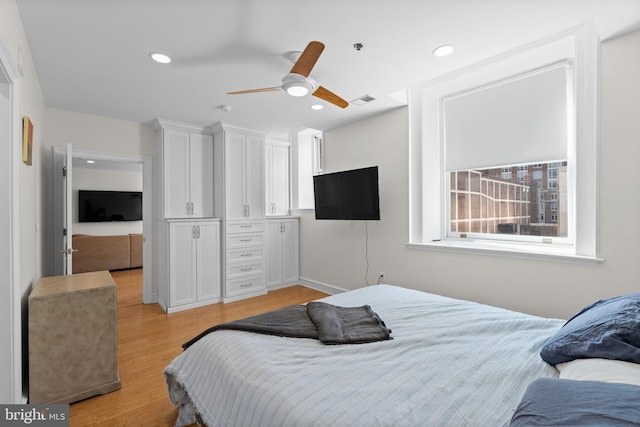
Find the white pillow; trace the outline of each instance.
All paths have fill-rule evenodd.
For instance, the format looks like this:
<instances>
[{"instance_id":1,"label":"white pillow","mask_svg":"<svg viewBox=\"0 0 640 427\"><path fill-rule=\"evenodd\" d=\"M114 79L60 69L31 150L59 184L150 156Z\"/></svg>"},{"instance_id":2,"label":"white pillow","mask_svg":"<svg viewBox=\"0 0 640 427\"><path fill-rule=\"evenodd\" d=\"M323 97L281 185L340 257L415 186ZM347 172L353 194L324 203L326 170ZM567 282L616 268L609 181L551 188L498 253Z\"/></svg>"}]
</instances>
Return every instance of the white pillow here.
<instances>
[{"instance_id":1,"label":"white pillow","mask_svg":"<svg viewBox=\"0 0 640 427\"><path fill-rule=\"evenodd\" d=\"M636 385L640 385L640 364L630 362L615 360L596 358L589 358L585 359L578 359L556 365L556 369L560 372L559 378L564 379L621 383Z\"/></svg>"}]
</instances>

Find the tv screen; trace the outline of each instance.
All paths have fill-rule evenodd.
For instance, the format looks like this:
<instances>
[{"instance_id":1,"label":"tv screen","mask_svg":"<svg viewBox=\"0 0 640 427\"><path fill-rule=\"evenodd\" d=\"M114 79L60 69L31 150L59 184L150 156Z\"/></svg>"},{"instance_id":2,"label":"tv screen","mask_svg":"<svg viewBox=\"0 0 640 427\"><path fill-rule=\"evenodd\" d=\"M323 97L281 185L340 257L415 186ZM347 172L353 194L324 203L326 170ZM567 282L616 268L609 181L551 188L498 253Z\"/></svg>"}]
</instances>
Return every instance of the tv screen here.
<instances>
[{"instance_id":1,"label":"tv screen","mask_svg":"<svg viewBox=\"0 0 640 427\"><path fill-rule=\"evenodd\" d=\"M78 200L79 212L79 222L102 222L125 221L135 221L142 220L142 192L128 191L103 191L79 190Z\"/></svg>"},{"instance_id":2,"label":"tv screen","mask_svg":"<svg viewBox=\"0 0 640 427\"><path fill-rule=\"evenodd\" d=\"M356 220L380 220L378 177L378 166L365 168L317 175L313 177L315 206L315 219Z\"/></svg>"}]
</instances>

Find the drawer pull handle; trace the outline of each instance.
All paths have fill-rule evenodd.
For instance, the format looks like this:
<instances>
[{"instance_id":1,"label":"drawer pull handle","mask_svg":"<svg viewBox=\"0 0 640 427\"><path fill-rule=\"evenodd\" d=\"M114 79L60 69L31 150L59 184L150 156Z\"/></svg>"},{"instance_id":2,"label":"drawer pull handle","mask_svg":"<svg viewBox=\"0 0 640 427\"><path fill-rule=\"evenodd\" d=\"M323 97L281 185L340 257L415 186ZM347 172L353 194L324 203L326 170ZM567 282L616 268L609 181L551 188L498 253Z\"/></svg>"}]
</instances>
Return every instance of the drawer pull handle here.
<instances>
[{"instance_id":1,"label":"drawer pull handle","mask_svg":"<svg viewBox=\"0 0 640 427\"><path fill-rule=\"evenodd\" d=\"M252 268L241 268L241 272L246 272L251 271L254 269Z\"/></svg>"},{"instance_id":2,"label":"drawer pull handle","mask_svg":"<svg viewBox=\"0 0 640 427\"><path fill-rule=\"evenodd\" d=\"M248 257L252 256L252 253L243 253L245 254L240 254L241 257Z\"/></svg>"},{"instance_id":3,"label":"drawer pull handle","mask_svg":"<svg viewBox=\"0 0 640 427\"><path fill-rule=\"evenodd\" d=\"M252 228L252 226L250 225L240 225L240 228Z\"/></svg>"},{"instance_id":4,"label":"drawer pull handle","mask_svg":"<svg viewBox=\"0 0 640 427\"><path fill-rule=\"evenodd\" d=\"M250 242L254 239L242 239L239 241L244 242Z\"/></svg>"},{"instance_id":5,"label":"drawer pull handle","mask_svg":"<svg viewBox=\"0 0 640 427\"><path fill-rule=\"evenodd\" d=\"M245 288L253 286L253 283L249 283L245 284L241 284L241 288Z\"/></svg>"}]
</instances>

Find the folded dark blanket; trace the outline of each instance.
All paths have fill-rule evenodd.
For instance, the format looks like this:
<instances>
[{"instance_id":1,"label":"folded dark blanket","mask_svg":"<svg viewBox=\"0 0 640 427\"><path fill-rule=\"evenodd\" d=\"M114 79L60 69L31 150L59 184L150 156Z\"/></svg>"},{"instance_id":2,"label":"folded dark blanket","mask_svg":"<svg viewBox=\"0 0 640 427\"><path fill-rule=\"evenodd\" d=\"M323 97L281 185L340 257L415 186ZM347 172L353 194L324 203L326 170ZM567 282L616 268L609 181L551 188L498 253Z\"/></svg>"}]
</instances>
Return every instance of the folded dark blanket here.
<instances>
[{"instance_id":1,"label":"folded dark blanket","mask_svg":"<svg viewBox=\"0 0 640 427\"><path fill-rule=\"evenodd\" d=\"M309 338L318 339L326 344L358 344L391 339L389 330L381 319L368 305L357 307L341 307L321 302L311 302L305 305L293 305L258 315L213 326L182 345L185 350L190 346L209 333L219 330L237 330L295 338Z\"/></svg>"}]
</instances>

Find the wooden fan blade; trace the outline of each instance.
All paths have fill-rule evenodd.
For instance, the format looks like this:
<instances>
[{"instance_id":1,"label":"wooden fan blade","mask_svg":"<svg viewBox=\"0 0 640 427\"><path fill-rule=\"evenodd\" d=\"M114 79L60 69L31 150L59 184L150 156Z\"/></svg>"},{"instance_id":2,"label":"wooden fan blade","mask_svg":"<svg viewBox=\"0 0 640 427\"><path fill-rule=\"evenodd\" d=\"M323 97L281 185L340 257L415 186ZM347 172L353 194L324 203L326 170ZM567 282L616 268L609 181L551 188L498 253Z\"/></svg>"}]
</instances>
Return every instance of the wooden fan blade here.
<instances>
[{"instance_id":1,"label":"wooden fan blade","mask_svg":"<svg viewBox=\"0 0 640 427\"><path fill-rule=\"evenodd\" d=\"M290 72L293 73L299 74L305 77L308 77L311 71L325 47L324 44L318 41L311 41L304 50L292 68Z\"/></svg>"},{"instance_id":2,"label":"wooden fan blade","mask_svg":"<svg viewBox=\"0 0 640 427\"><path fill-rule=\"evenodd\" d=\"M282 90L280 86L276 87L271 87L254 89L244 90L231 92L227 92L227 94L243 94L252 93L265 92Z\"/></svg>"},{"instance_id":3,"label":"wooden fan blade","mask_svg":"<svg viewBox=\"0 0 640 427\"><path fill-rule=\"evenodd\" d=\"M349 104L347 101L325 88L320 85L312 94L312 95L322 99L335 105L341 108L346 108Z\"/></svg>"}]
</instances>

